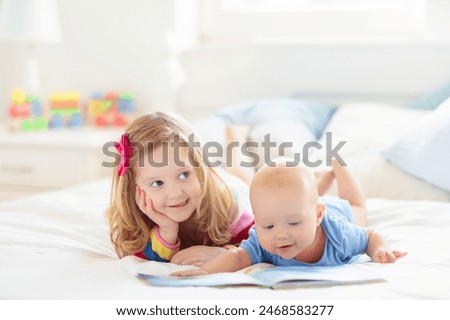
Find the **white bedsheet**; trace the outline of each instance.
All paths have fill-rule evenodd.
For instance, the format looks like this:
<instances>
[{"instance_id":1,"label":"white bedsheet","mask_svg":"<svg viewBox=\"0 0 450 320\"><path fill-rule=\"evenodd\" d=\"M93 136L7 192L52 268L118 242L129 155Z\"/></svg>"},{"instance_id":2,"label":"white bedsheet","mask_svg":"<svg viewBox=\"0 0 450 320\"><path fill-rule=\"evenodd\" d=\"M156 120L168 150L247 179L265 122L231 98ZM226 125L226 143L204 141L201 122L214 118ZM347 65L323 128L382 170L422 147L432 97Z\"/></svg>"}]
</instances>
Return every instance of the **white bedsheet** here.
<instances>
[{"instance_id":1,"label":"white bedsheet","mask_svg":"<svg viewBox=\"0 0 450 320\"><path fill-rule=\"evenodd\" d=\"M275 290L252 287L226 288L171 288L151 287L138 280L133 274L138 270L160 274L167 274L181 267L175 265L144 261L134 257L118 260L110 243L104 212L108 202L109 183L106 179L76 187L0 203L0 298L5 299L223 299L439 299L450 299L450 213L450 203L433 201L400 201L380 199L368 199L369 224L384 234L392 247L408 251L408 255L394 264L384 265L368 263L354 265L355 268L367 268L383 274L388 282L361 285L285 290Z\"/></svg>"}]
</instances>

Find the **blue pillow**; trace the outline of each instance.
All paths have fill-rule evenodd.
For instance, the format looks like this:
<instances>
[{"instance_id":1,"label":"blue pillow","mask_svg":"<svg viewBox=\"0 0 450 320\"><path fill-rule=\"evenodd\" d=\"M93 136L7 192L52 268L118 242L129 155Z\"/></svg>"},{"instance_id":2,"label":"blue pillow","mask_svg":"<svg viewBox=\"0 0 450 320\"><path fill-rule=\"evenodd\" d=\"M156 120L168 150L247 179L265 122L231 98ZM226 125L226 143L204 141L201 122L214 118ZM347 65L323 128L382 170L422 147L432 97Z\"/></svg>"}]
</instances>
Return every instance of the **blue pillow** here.
<instances>
[{"instance_id":1,"label":"blue pillow","mask_svg":"<svg viewBox=\"0 0 450 320\"><path fill-rule=\"evenodd\" d=\"M432 92L428 94L424 95L413 101L408 104L407 107L413 109L434 110L446 100L450 97L450 82Z\"/></svg>"},{"instance_id":2,"label":"blue pillow","mask_svg":"<svg viewBox=\"0 0 450 320\"><path fill-rule=\"evenodd\" d=\"M450 192L450 97L419 124L411 128L397 139L392 145L381 151L382 156L406 172L424 180L431 184L441 188Z\"/></svg>"},{"instance_id":3,"label":"blue pillow","mask_svg":"<svg viewBox=\"0 0 450 320\"><path fill-rule=\"evenodd\" d=\"M243 102L226 107L218 111L216 115L221 118L230 123L241 124L248 124L255 126L275 120L285 119L299 124L304 126L314 135L315 139L319 139L337 107L336 105L329 104L290 98L285 98L281 99L252 100Z\"/></svg>"}]
</instances>

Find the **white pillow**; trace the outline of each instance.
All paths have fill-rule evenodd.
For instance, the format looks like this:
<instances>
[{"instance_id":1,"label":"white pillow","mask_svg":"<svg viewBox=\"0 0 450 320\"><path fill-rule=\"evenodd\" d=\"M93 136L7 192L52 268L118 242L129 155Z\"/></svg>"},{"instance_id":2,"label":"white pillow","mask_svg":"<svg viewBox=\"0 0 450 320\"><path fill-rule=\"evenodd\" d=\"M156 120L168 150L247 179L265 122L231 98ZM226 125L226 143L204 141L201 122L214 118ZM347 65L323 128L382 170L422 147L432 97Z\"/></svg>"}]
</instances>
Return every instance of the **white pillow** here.
<instances>
[{"instance_id":1,"label":"white pillow","mask_svg":"<svg viewBox=\"0 0 450 320\"><path fill-rule=\"evenodd\" d=\"M392 144L380 154L403 170L434 185L443 189L450 193L450 99L448 99L438 107L438 108L412 128L403 134Z\"/></svg>"},{"instance_id":2,"label":"white pillow","mask_svg":"<svg viewBox=\"0 0 450 320\"><path fill-rule=\"evenodd\" d=\"M365 103L342 105L337 111L324 131L333 133L332 138L334 147L340 141L348 141L341 149L339 154L359 180L362 185L367 197L377 197L407 200L433 200L450 201L450 193L435 187L401 170L387 161L380 155L380 151L395 140L403 130L423 120L425 116L429 115L431 111L414 110L382 104ZM325 153L323 149L317 153L318 159L325 159ZM335 183L329 193L337 194ZM320 142L325 147L325 140L323 136Z\"/></svg>"}]
</instances>

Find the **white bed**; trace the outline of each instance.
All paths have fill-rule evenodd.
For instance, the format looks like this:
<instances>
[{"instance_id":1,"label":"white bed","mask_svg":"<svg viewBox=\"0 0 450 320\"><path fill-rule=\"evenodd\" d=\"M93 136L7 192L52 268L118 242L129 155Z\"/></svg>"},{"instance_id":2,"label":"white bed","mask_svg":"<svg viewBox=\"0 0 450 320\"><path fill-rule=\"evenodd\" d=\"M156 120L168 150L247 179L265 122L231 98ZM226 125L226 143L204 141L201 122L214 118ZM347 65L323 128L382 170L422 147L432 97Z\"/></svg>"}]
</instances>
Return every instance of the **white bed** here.
<instances>
[{"instance_id":1,"label":"white bed","mask_svg":"<svg viewBox=\"0 0 450 320\"><path fill-rule=\"evenodd\" d=\"M335 137L349 140L349 147L342 155L361 179L368 193L368 214L370 226L382 232L393 247L408 251L408 255L394 264L385 265L368 263L354 265L355 268L372 269L383 274L386 282L361 285L282 290L273 290L254 287L212 288L171 288L151 287L138 280L134 275L138 270L158 274L167 274L181 267L175 265L144 261L134 257L118 260L110 243L104 212L108 203L110 186L108 179L96 181L68 189L0 202L0 299L7 299L273 299L450 299L450 249L450 197L449 193L410 176L393 167L379 156L378 150L398 133L397 124L389 129L389 120L382 126L373 124L377 119L385 120L396 112L404 112L390 106L359 104L339 109L326 129L335 132ZM425 113L418 111L404 111L408 114L401 117L406 124L420 121ZM365 123L360 119L354 122L358 115L365 115Z\"/></svg>"}]
</instances>

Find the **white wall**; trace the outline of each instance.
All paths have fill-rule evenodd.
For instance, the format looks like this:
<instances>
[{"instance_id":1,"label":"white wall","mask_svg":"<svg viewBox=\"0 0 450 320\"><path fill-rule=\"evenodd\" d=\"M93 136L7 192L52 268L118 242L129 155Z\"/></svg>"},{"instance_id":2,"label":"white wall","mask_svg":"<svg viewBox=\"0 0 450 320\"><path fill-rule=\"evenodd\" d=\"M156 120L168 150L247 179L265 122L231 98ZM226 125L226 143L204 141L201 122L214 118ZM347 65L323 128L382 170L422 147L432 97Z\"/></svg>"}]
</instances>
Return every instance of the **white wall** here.
<instances>
[{"instance_id":1,"label":"white wall","mask_svg":"<svg viewBox=\"0 0 450 320\"><path fill-rule=\"evenodd\" d=\"M279 97L290 96L294 93L300 93L307 98L339 102L359 100L377 100L400 104L410 101L419 95L434 90L450 80L450 0L428 0L429 5L427 33L420 38L395 40L389 39L368 40L364 41L348 39L341 41L280 41L276 44L266 42L254 43L249 45L238 42L229 45L215 44L199 50L192 50L185 53L182 60L189 80L182 86L178 99L178 108L187 114L194 109L202 113L244 99Z\"/></svg>"},{"instance_id":2,"label":"white wall","mask_svg":"<svg viewBox=\"0 0 450 320\"><path fill-rule=\"evenodd\" d=\"M169 51L166 36L176 25L174 18L176 14L175 6L187 0L60 0L59 5L62 23L63 41L57 44L42 44L38 49L41 74L41 97L45 98L49 92L60 90L77 90L85 99L96 90L128 90L134 93L140 109L144 110L169 108L173 105L184 113L199 115L215 108L244 99L287 96L297 91L305 92L306 96L321 99L380 99L403 101L439 86L450 79L450 0L430 0L432 8L429 13L429 25L430 35L421 41L364 43L348 42L324 43L300 43L237 45L221 45L185 51L181 60L187 79L176 93L176 81L182 79L181 75L169 74L168 68L177 69L174 53ZM5 112L11 90L22 85L25 50L22 45L0 42L0 120L5 118Z\"/></svg>"},{"instance_id":3,"label":"white wall","mask_svg":"<svg viewBox=\"0 0 450 320\"><path fill-rule=\"evenodd\" d=\"M264 98L290 96L294 93L298 93L307 98L338 101L379 99L396 103L403 103L421 93L430 91L450 80L450 43L440 44L318 44L311 45L290 44L274 47L261 45L250 49L242 48L227 52L208 50L201 52L193 52L185 54L184 59L189 79L180 92L180 108L184 111L197 107L206 108L228 104L243 99Z\"/></svg>"},{"instance_id":4,"label":"white wall","mask_svg":"<svg viewBox=\"0 0 450 320\"><path fill-rule=\"evenodd\" d=\"M51 91L78 91L85 100L95 91L115 90L120 91L127 90L135 94L139 109L145 110L157 105L169 104L167 86L159 84L167 82L168 73L164 64L167 48L165 37L166 33L173 26L173 1L149 0L58 0L63 36L62 43L39 45L37 51L40 67L40 76L41 98L45 99ZM5 110L12 89L24 87L24 60L26 53L25 45L0 42L0 119L4 119Z\"/></svg>"}]
</instances>

